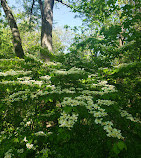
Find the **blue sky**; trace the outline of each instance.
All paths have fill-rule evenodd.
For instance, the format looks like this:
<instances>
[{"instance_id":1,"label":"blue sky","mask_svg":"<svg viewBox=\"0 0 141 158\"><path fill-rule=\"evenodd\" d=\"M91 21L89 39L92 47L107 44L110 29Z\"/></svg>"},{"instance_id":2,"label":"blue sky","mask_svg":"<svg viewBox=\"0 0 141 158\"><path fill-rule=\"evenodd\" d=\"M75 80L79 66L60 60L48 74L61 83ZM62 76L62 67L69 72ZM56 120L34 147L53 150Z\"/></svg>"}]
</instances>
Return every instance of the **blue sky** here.
<instances>
[{"instance_id":1,"label":"blue sky","mask_svg":"<svg viewBox=\"0 0 141 158\"><path fill-rule=\"evenodd\" d=\"M58 27L63 27L64 25L68 25L72 27L77 26L81 26L82 22L80 18L75 18L73 17L77 14L72 13L70 8L66 7L67 6L60 4L62 3L56 3L54 7L54 22L56 23L55 26L55 27L60 26ZM16 6L18 4L17 1L18 0L10 0L8 1L10 6L14 5Z\"/></svg>"},{"instance_id":2,"label":"blue sky","mask_svg":"<svg viewBox=\"0 0 141 158\"><path fill-rule=\"evenodd\" d=\"M71 9L65 6L60 3L57 3L54 8L54 21L58 23L56 24L60 26L67 25L68 25L72 27L75 26L81 26L82 22L80 18L75 18L73 17L77 14L71 12ZM57 9L58 8L60 9Z\"/></svg>"}]
</instances>

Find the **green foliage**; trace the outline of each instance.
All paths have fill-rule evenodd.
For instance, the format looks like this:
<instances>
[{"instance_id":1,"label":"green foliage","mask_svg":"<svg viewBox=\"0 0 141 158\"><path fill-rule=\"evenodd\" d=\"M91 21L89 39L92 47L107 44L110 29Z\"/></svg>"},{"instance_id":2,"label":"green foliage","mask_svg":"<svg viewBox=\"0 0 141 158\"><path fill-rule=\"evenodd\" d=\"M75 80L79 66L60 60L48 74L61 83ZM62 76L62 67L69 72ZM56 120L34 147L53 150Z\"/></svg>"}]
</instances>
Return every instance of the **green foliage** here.
<instances>
[{"instance_id":1,"label":"green foliage","mask_svg":"<svg viewBox=\"0 0 141 158\"><path fill-rule=\"evenodd\" d=\"M90 51L91 57L97 60L97 55L103 57L103 59L106 59L106 62L113 62L114 57L119 59L119 63L129 62L140 61L140 25L140 19L139 21L140 12L139 14L140 3L138 0L136 1L119 1L121 0L115 1L103 1L99 0L93 1L83 1L83 0L76 3L76 1L74 0L75 1L71 1L74 13L75 11L79 12L81 16L82 14L84 17L85 29L82 30L83 36L78 36L75 42L75 46L74 48L77 52L81 47L81 52L85 53ZM102 65L107 67L109 65ZM101 62L104 63L104 61Z\"/></svg>"},{"instance_id":2,"label":"green foliage","mask_svg":"<svg viewBox=\"0 0 141 158\"><path fill-rule=\"evenodd\" d=\"M141 80L140 77L141 71L139 37L136 33L138 33L138 2L129 5L125 2L118 1L118 5L113 1L83 1L73 4L74 10L85 14L88 27L94 30L91 34L84 32L84 34L76 36L72 45L69 49L71 53L63 54L64 46L62 45L60 35L54 37L58 39L54 45L55 55L49 54L49 52L39 46L39 33L34 28L39 26L32 23L32 28L29 28L28 21L24 19L21 13L17 15L17 19L22 19L19 25L23 41L23 45L26 52L24 59L20 59L11 55L10 34L7 27L0 25L1 32L0 37L2 39L0 61L0 127L1 131L0 136L0 157L4 157L29 158L33 157L42 158L77 158L82 157L87 158L91 157L98 158L134 158L140 156L140 140L141 136L140 127ZM39 57L40 52L47 54L55 61L44 63ZM131 36L127 34L127 30L121 35L122 27L119 22L120 18L124 27L128 29ZM119 46L119 35L125 36L124 45ZM133 21L131 20L129 26L126 26L131 14L133 17ZM96 28L93 28L92 21L100 25ZM24 4L28 11L28 5ZM111 20L115 16L115 21ZM120 17L116 15L120 13ZM137 32L134 31L137 27Z\"/></svg>"},{"instance_id":3,"label":"green foliage","mask_svg":"<svg viewBox=\"0 0 141 158\"><path fill-rule=\"evenodd\" d=\"M59 64L58 65L51 63L44 64L42 61L38 60L31 55L27 55L24 59L2 59L1 66L0 81L1 91L1 122L3 122L1 125L1 156L12 155L16 157L66 157L66 150L69 158L74 157L74 151L75 153L75 157L80 157L83 155L86 157L92 157L97 154L97 158L108 157L115 157L119 155L126 156L133 142L139 135L137 131L140 122L133 112L126 107L125 106L125 101L126 93L121 94L119 87L117 85L118 93L114 87L115 86L110 85L105 81L100 81L100 78L106 77L111 83L115 80L114 75L122 70L128 71L131 68L125 69L112 70L112 77L110 70L106 71L107 69L99 70L98 75L95 75L83 69L77 68L59 69L61 68ZM137 63L133 68L138 70L133 74L136 75L140 67ZM125 140L125 144L117 139ZM127 119L121 117L123 114ZM136 123L129 123L130 120ZM130 114L130 112L134 114L134 117ZM134 106L135 113L137 112ZM123 111L119 111L120 108ZM138 150L135 154L138 154Z\"/></svg>"},{"instance_id":4,"label":"green foliage","mask_svg":"<svg viewBox=\"0 0 141 158\"><path fill-rule=\"evenodd\" d=\"M9 58L14 57L13 46L12 41L12 37L10 32L9 29L4 26L5 25L0 24L0 58Z\"/></svg>"},{"instance_id":5,"label":"green foliage","mask_svg":"<svg viewBox=\"0 0 141 158\"><path fill-rule=\"evenodd\" d=\"M111 150L111 156L109 157L113 157L117 156L118 158L118 156L122 150L125 150L123 149L127 150L126 144L122 141L120 141L114 144L112 149Z\"/></svg>"}]
</instances>

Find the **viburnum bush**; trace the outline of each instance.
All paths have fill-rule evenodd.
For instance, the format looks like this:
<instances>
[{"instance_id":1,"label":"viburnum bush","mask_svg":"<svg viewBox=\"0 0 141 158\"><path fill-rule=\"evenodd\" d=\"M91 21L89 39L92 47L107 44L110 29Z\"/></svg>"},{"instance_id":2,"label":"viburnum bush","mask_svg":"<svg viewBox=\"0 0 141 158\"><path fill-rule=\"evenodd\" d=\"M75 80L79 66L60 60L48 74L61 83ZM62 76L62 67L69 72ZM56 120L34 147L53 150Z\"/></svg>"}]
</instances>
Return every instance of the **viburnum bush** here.
<instances>
[{"instance_id":1,"label":"viburnum bush","mask_svg":"<svg viewBox=\"0 0 141 158\"><path fill-rule=\"evenodd\" d=\"M132 158L139 153L138 141L136 140L140 135L139 129L141 121L139 119L139 112L134 110L133 114L129 112L131 108L128 103L124 102L128 100L126 95L122 94L119 88L115 82L115 75L119 70L119 68L108 69L100 69L95 73L91 73L82 68L73 67L68 69L60 63L51 62L45 63L35 58L31 55L27 54L24 59L13 58L11 59L0 59L0 99L1 125L0 142L1 146L0 151L0 157L8 158L13 157L18 158L38 157L36 158L54 157L58 158L87 157L103 158L108 157L128 157L128 151ZM132 146L135 140L135 147ZM132 151L136 148L135 152Z\"/></svg>"}]
</instances>

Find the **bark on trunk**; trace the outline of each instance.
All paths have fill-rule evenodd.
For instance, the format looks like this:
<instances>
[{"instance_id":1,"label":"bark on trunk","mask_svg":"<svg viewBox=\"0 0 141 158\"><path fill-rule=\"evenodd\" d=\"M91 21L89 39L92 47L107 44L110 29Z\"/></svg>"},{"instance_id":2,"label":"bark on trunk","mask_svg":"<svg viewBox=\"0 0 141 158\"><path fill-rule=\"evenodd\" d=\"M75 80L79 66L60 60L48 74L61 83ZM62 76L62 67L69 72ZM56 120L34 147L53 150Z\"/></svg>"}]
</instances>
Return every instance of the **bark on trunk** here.
<instances>
[{"instance_id":1,"label":"bark on trunk","mask_svg":"<svg viewBox=\"0 0 141 158\"><path fill-rule=\"evenodd\" d=\"M48 48L49 51L52 51L52 32L53 16L53 12L54 0L44 0L44 5L41 0L39 0L40 7L41 11L42 21L41 38L41 45L46 48Z\"/></svg>"},{"instance_id":2,"label":"bark on trunk","mask_svg":"<svg viewBox=\"0 0 141 158\"><path fill-rule=\"evenodd\" d=\"M124 38L122 34L124 33L123 25L122 27L121 25L121 30L123 31L120 32L119 45L120 47L124 45Z\"/></svg>"},{"instance_id":3,"label":"bark on trunk","mask_svg":"<svg viewBox=\"0 0 141 158\"><path fill-rule=\"evenodd\" d=\"M124 30L121 22L120 24L121 26L121 30L119 40L119 47L122 47L124 44L124 35L123 37ZM121 52L119 55L119 64L123 63L122 62L122 59L123 55Z\"/></svg>"},{"instance_id":4,"label":"bark on trunk","mask_svg":"<svg viewBox=\"0 0 141 158\"><path fill-rule=\"evenodd\" d=\"M20 35L17 25L11 10L6 1L7 0L1 0L1 6L2 6L6 16L8 20L8 22L10 26L12 32L13 38L14 51L15 51L17 57L22 58L24 58L24 52L22 46Z\"/></svg>"},{"instance_id":5,"label":"bark on trunk","mask_svg":"<svg viewBox=\"0 0 141 158\"><path fill-rule=\"evenodd\" d=\"M53 16L53 12L54 0L44 0L44 2L43 4L41 0L37 1L39 2L41 13L42 20L41 35L41 45L43 48L47 48L51 53L52 51L52 32ZM48 54L41 53L42 59L43 57L46 61L50 59L48 58L50 57L46 56Z\"/></svg>"},{"instance_id":6,"label":"bark on trunk","mask_svg":"<svg viewBox=\"0 0 141 158\"><path fill-rule=\"evenodd\" d=\"M42 17L42 28L41 32L42 44L43 47L47 47L49 51L52 51L52 32L53 16L53 12L54 0L45 0L44 3L44 13Z\"/></svg>"}]
</instances>

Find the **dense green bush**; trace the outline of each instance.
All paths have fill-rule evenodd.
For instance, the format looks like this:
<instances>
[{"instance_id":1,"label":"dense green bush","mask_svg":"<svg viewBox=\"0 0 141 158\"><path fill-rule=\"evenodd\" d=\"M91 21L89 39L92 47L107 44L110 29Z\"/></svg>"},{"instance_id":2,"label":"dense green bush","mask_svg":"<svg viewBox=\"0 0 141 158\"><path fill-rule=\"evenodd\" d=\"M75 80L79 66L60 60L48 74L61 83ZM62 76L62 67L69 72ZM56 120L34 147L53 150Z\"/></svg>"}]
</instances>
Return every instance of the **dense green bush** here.
<instances>
[{"instance_id":1,"label":"dense green bush","mask_svg":"<svg viewBox=\"0 0 141 158\"><path fill-rule=\"evenodd\" d=\"M29 55L22 59L15 58L11 59L1 59L0 71L0 94L1 127L1 157L43 157L54 157L58 158L73 157L95 157L99 158L108 157L129 157L133 158L139 156L139 146L140 130L139 110L140 96L139 98L140 88L136 89L140 83L139 75L140 67L140 63L135 63L109 69L99 69L96 74L90 72L82 68L70 67L70 65L65 69L66 66L56 63L51 62L46 64L30 55ZM134 69L133 73L129 72ZM131 87L128 86L130 83ZM133 148L133 143L135 144Z\"/></svg>"}]
</instances>

